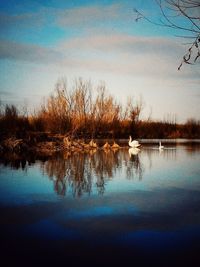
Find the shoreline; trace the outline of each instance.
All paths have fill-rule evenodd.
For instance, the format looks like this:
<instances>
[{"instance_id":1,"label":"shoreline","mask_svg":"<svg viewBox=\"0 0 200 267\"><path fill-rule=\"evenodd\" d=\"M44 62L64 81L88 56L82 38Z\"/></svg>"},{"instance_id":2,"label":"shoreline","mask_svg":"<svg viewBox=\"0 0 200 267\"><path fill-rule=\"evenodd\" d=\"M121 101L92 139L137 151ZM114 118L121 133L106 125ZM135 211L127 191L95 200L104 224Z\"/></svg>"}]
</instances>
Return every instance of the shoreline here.
<instances>
[{"instance_id":1,"label":"shoreline","mask_svg":"<svg viewBox=\"0 0 200 267\"><path fill-rule=\"evenodd\" d=\"M72 138L74 137L59 134L39 133L35 133L23 138L18 138L14 136L3 139L0 143L0 154L13 153L19 154L22 153L26 153L46 154L51 156L53 154L66 151L69 152L88 152L99 149L111 150L115 150L123 148L129 148L128 143L128 139L112 138L100 138L96 139L80 138ZM200 139L190 139L180 138L176 139L168 138L161 139L157 138L151 139L138 139L142 146L155 145L162 141L163 144L168 145L181 145L188 144L192 145L196 144L200 144Z\"/></svg>"}]
</instances>

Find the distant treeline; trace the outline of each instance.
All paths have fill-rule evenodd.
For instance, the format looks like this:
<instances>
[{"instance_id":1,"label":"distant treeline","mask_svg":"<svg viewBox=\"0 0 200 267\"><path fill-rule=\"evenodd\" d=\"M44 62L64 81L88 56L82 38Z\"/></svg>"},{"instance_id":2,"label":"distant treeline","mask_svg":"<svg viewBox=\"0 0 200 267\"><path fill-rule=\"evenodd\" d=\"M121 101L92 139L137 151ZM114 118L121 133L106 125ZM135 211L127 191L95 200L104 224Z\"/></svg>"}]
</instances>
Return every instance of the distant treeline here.
<instances>
[{"instance_id":1,"label":"distant treeline","mask_svg":"<svg viewBox=\"0 0 200 267\"><path fill-rule=\"evenodd\" d=\"M60 80L56 85L54 93L47 98L37 111L30 115L26 112L19 111L15 105L0 105L0 136L1 140L11 136L19 138L23 138L27 136L29 132L46 132L70 135L76 138L127 138L130 134L135 138L200 138L200 122L194 119L190 119L184 124L177 124L176 120L170 119L163 121L153 121L149 118L145 120L141 120L140 116L143 108L143 103L142 99L135 101L130 97L127 100L127 104L123 105L117 102L115 98L106 91L106 87L103 83L97 86L95 90L90 82L77 79L69 89L65 80Z\"/></svg>"}]
</instances>

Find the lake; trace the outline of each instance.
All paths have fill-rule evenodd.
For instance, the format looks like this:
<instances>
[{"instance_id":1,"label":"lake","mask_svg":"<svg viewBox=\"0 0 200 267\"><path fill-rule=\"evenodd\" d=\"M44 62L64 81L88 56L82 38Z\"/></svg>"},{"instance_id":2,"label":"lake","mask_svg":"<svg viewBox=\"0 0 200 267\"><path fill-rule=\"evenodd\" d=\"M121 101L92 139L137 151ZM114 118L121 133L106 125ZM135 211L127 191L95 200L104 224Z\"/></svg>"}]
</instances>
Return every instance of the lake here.
<instances>
[{"instance_id":1,"label":"lake","mask_svg":"<svg viewBox=\"0 0 200 267\"><path fill-rule=\"evenodd\" d=\"M0 174L1 250L2 260L6 260L8 267L12 262L16 266L32 266L65 264L67 266L74 266L78 264L82 266L103 266L114 265L129 266L142 265L147 266L151 264L159 266L193 266L198 257L200 246L200 143L185 143L166 143L164 150L159 150L157 145L149 143L143 145L140 150L124 148L114 151L95 150L87 153L72 153L66 152L49 158L25 157L14 155L10 158L5 155L0 161Z\"/></svg>"}]
</instances>

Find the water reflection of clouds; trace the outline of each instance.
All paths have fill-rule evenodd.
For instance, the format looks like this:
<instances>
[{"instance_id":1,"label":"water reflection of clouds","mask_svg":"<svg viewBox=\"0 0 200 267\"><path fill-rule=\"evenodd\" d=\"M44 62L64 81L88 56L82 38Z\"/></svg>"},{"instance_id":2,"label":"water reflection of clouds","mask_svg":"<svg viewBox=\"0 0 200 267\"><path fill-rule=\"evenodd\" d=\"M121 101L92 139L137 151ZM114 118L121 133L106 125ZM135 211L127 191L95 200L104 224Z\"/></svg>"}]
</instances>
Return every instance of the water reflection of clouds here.
<instances>
[{"instance_id":1,"label":"water reflection of clouds","mask_svg":"<svg viewBox=\"0 0 200 267\"><path fill-rule=\"evenodd\" d=\"M67 212L68 213L63 216L68 220L71 219L76 219L74 220L81 219L87 219L90 217L95 217L93 218L100 217L104 217L116 215L120 214L124 214L138 215L139 211L138 210L135 206L131 205L127 205L125 208L124 205L110 205L110 202L109 205L105 206L99 205L100 206L90 207L86 209L72 209Z\"/></svg>"},{"instance_id":2,"label":"water reflection of clouds","mask_svg":"<svg viewBox=\"0 0 200 267\"><path fill-rule=\"evenodd\" d=\"M67 215L67 219L82 219L90 217L94 217L105 216L111 215L115 213L113 207L105 206L96 206L98 207L93 207L85 209L78 210L76 209L70 210Z\"/></svg>"},{"instance_id":3,"label":"water reflection of clouds","mask_svg":"<svg viewBox=\"0 0 200 267\"><path fill-rule=\"evenodd\" d=\"M87 238L96 236L100 236L105 240L114 235L121 240L119 242L131 243L138 240L136 235L143 235L147 237L152 235L159 241L157 234L159 235L166 231L170 230L175 231L187 225L187 229L192 228L200 223L200 210L198 205L200 196L198 192L179 189L174 189L167 190L155 190L154 192L136 191L134 194L130 193L119 193L118 197L119 201L111 196L107 197L103 206L101 198L94 198L91 202L84 198L80 201L58 202L55 204L48 203L49 208L46 206L43 207L44 212L41 211L38 220L28 226L27 230L36 235L40 236L47 236L52 239L57 236L59 238L65 238L69 239L78 237L81 232L81 238ZM29 209L35 209L35 215L32 210L28 212L37 216L38 208L33 205ZM167 241L164 237L163 242ZM143 238L138 239L143 240Z\"/></svg>"}]
</instances>

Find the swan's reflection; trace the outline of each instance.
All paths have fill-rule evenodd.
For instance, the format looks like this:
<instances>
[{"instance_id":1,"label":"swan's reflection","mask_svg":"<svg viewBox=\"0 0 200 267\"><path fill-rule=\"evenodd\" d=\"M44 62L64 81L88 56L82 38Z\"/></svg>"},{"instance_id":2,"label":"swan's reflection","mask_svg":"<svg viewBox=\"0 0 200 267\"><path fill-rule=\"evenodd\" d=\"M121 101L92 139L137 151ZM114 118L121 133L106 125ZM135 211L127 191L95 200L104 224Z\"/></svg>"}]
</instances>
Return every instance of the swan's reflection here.
<instances>
[{"instance_id":1,"label":"swan's reflection","mask_svg":"<svg viewBox=\"0 0 200 267\"><path fill-rule=\"evenodd\" d=\"M139 178L139 180L142 180L143 172L144 169L141 163L140 158L138 154L140 151L140 149L138 148L130 148L128 152L129 152L129 156L130 158L129 163L126 170L127 176L127 178L131 179L135 177L135 176Z\"/></svg>"},{"instance_id":2,"label":"swan's reflection","mask_svg":"<svg viewBox=\"0 0 200 267\"><path fill-rule=\"evenodd\" d=\"M133 156L138 154L140 151L140 149L138 148L129 148L129 155L130 159L133 154Z\"/></svg>"}]
</instances>

